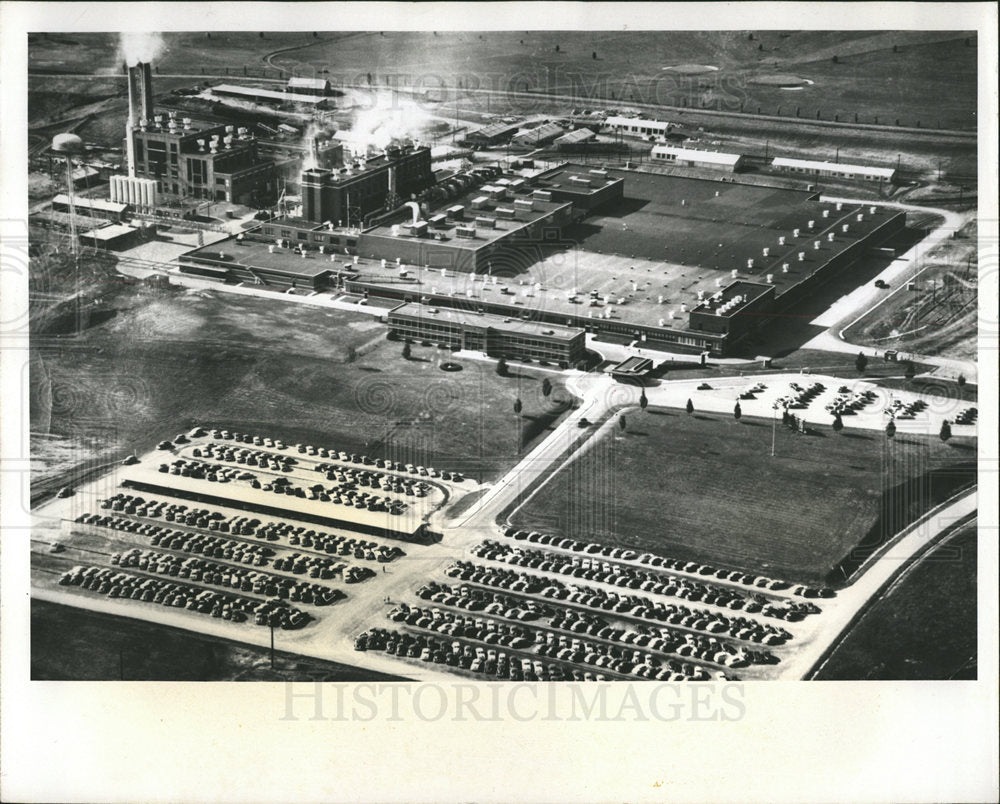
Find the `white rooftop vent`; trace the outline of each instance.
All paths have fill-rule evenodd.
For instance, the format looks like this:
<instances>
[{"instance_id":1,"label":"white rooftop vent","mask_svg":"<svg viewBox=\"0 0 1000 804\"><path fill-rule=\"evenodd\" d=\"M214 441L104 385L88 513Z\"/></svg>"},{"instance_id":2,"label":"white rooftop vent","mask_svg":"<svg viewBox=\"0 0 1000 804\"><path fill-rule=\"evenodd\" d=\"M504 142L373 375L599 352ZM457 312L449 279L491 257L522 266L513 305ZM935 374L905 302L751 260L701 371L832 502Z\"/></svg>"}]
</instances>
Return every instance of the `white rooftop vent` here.
<instances>
[{"instance_id":1,"label":"white rooftop vent","mask_svg":"<svg viewBox=\"0 0 1000 804\"><path fill-rule=\"evenodd\" d=\"M785 236L779 236L778 241L779 246L781 246L785 245Z\"/></svg>"},{"instance_id":2,"label":"white rooftop vent","mask_svg":"<svg viewBox=\"0 0 1000 804\"><path fill-rule=\"evenodd\" d=\"M767 274L766 276L766 280L768 284L773 284L774 279L774 275L772 274Z\"/></svg>"},{"instance_id":3,"label":"white rooftop vent","mask_svg":"<svg viewBox=\"0 0 1000 804\"><path fill-rule=\"evenodd\" d=\"M793 236L794 238L798 238L800 234L800 229L796 228L794 229L793 230Z\"/></svg>"},{"instance_id":4,"label":"white rooftop vent","mask_svg":"<svg viewBox=\"0 0 1000 804\"><path fill-rule=\"evenodd\" d=\"M731 278L736 279L738 276L738 270L736 269L732 269L730 273L731 273Z\"/></svg>"},{"instance_id":5,"label":"white rooftop vent","mask_svg":"<svg viewBox=\"0 0 1000 804\"><path fill-rule=\"evenodd\" d=\"M821 241L820 240L816 240L815 242L814 240L814 250L819 250L821 245Z\"/></svg>"},{"instance_id":6,"label":"white rooftop vent","mask_svg":"<svg viewBox=\"0 0 1000 804\"><path fill-rule=\"evenodd\" d=\"M769 257L769 251L770 251L769 247L763 247L762 251L762 255L765 257Z\"/></svg>"},{"instance_id":7,"label":"white rooftop vent","mask_svg":"<svg viewBox=\"0 0 1000 804\"><path fill-rule=\"evenodd\" d=\"M849 230L849 224L843 224L842 227L842 232L846 234Z\"/></svg>"},{"instance_id":8,"label":"white rooftop vent","mask_svg":"<svg viewBox=\"0 0 1000 804\"><path fill-rule=\"evenodd\" d=\"M843 207L843 206L842 202L838 202L836 206L837 211L841 211Z\"/></svg>"},{"instance_id":9,"label":"white rooftop vent","mask_svg":"<svg viewBox=\"0 0 1000 804\"><path fill-rule=\"evenodd\" d=\"M862 222L864 218L864 217L863 213L858 213L856 217L857 222Z\"/></svg>"},{"instance_id":10,"label":"white rooftop vent","mask_svg":"<svg viewBox=\"0 0 1000 804\"><path fill-rule=\"evenodd\" d=\"M808 223L808 228L811 229L815 228L815 220L809 220Z\"/></svg>"},{"instance_id":11,"label":"white rooftop vent","mask_svg":"<svg viewBox=\"0 0 1000 804\"><path fill-rule=\"evenodd\" d=\"M822 212L822 217L824 218L828 218L829 216L829 210L825 208Z\"/></svg>"},{"instance_id":12,"label":"white rooftop vent","mask_svg":"<svg viewBox=\"0 0 1000 804\"><path fill-rule=\"evenodd\" d=\"M869 206L869 213L873 215L876 213L876 208L875 206L871 206L870 208Z\"/></svg>"},{"instance_id":13,"label":"white rooftop vent","mask_svg":"<svg viewBox=\"0 0 1000 804\"><path fill-rule=\"evenodd\" d=\"M834 234L835 233L832 232L828 233L827 238L829 242L833 242L834 240Z\"/></svg>"},{"instance_id":14,"label":"white rooftop vent","mask_svg":"<svg viewBox=\"0 0 1000 804\"><path fill-rule=\"evenodd\" d=\"M789 263L783 263L782 266L782 272L784 273L788 273L789 269Z\"/></svg>"},{"instance_id":15,"label":"white rooftop vent","mask_svg":"<svg viewBox=\"0 0 1000 804\"><path fill-rule=\"evenodd\" d=\"M806 254L805 252L801 251L799 252L798 253L798 261L800 262L804 261Z\"/></svg>"}]
</instances>

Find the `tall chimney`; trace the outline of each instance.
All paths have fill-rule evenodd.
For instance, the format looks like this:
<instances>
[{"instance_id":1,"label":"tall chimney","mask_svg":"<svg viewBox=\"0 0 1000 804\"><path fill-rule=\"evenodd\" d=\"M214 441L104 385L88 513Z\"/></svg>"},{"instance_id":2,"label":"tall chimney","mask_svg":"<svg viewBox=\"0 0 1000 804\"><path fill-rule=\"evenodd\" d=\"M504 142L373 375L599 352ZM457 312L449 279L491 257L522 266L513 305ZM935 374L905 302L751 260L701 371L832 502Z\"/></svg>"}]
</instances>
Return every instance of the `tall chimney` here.
<instances>
[{"instance_id":1,"label":"tall chimney","mask_svg":"<svg viewBox=\"0 0 1000 804\"><path fill-rule=\"evenodd\" d=\"M139 62L128 68L128 90L129 112L126 130L126 143L128 170L130 176L136 176L135 155L133 133L140 124L140 121L152 120L154 116L153 107L152 75L150 64Z\"/></svg>"}]
</instances>

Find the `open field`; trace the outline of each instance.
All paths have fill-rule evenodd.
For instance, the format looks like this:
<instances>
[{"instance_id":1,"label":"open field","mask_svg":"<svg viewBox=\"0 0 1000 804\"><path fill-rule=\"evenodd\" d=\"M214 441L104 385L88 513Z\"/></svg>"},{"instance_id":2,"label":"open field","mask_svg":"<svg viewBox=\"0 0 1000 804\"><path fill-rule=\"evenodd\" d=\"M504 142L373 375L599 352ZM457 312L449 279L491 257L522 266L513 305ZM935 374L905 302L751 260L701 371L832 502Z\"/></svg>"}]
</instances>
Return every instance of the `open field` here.
<instances>
[{"instance_id":1,"label":"open field","mask_svg":"<svg viewBox=\"0 0 1000 804\"><path fill-rule=\"evenodd\" d=\"M333 682L398 680L390 676L341 664L276 651L273 669L268 650L146 621L107 615L78 608L34 600L31 604L31 679L37 680L217 681L324 681Z\"/></svg>"},{"instance_id":2,"label":"open field","mask_svg":"<svg viewBox=\"0 0 1000 804\"><path fill-rule=\"evenodd\" d=\"M828 32L820 31L702 32L460 32L234 33L178 33L165 36L165 49L155 62L164 73L232 70L234 75L267 68L276 77L278 67L308 76L326 70L336 82L364 82L369 71L377 83L401 74L430 88L462 84L506 90L540 89L576 96L581 104L642 102L711 107L772 113L778 105L801 107L800 116L851 119L856 112L864 122L901 120L902 124L971 129L975 127L977 38L958 32L936 31ZM108 34L32 35L30 42L30 67L36 69L115 73L121 66L114 36ZM792 76L803 84L795 93L770 85L776 76ZM670 70L692 64L719 67L717 71Z\"/></svg>"},{"instance_id":3,"label":"open field","mask_svg":"<svg viewBox=\"0 0 1000 804\"><path fill-rule=\"evenodd\" d=\"M462 372L442 372L437 366L450 352L414 344L410 360L402 358L400 344L386 341L384 328L372 316L226 294L135 286L118 295L115 310L104 313L101 322L78 334L38 334L31 370L32 431L67 439L78 450L80 466L88 463L88 443L101 442L113 457L148 449L158 441L201 422L296 441L336 445L341 449L456 470L474 477L492 478L515 462L520 452L552 428L569 405L560 382L548 400L540 392L541 372L515 368L505 379L496 375L492 360L461 360ZM520 397L528 419L519 436L512 410L515 399ZM42 473L35 477L37 489L61 482Z\"/></svg>"},{"instance_id":4,"label":"open field","mask_svg":"<svg viewBox=\"0 0 1000 804\"><path fill-rule=\"evenodd\" d=\"M860 558L958 487L975 481L975 441L957 438L945 445L936 438L906 434L888 445L880 433L837 434L823 427L805 436L777 427L776 457L770 457L771 422L744 418L739 425L730 417L651 408L627 413L628 433L611 430L576 460L563 467L554 479L510 518L520 526L644 550L805 581L844 582L838 564L848 553Z\"/></svg>"},{"instance_id":5,"label":"open field","mask_svg":"<svg viewBox=\"0 0 1000 804\"><path fill-rule=\"evenodd\" d=\"M870 608L834 650L816 678L822 680L898 680L975 679L977 675L976 607L977 603L977 532L974 522L937 547ZM891 635L891 644L887 647L886 635Z\"/></svg>"}]
</instances>

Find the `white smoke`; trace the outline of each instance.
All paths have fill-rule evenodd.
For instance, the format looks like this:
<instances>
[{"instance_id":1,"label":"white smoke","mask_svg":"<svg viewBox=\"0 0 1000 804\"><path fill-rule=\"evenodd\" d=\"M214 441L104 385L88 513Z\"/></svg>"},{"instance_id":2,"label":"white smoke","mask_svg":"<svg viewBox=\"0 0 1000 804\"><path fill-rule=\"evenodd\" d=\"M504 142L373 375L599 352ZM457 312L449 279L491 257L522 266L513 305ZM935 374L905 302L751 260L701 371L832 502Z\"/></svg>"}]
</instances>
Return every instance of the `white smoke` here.
<instances>
[{"instance_id":1,"label":"white smoke","mask_svg":"<svg viewBox=\"0 0 1000 804\"><path fill-rule=\"evenodd\" d=\"M157 33L149 33L132 32L119 34L119 50L120 58L129 66L134 66L137 62L150 63L160 56L165 49L165 43L161 34Z\"/></svg>"},{"instance_id":2,"label":"white smoke","mask_svg":"<svg viewBox=\"0 0 1000 804\"><path fill-rule=\"evenodd\" d=\"M318 167L317 161L314 153L311 147L312 141L324 134L323 129L311 120L305 129L302 142L306 145L306 151L303 163L303 169L310 169Z\"/></svg>"},{"instance_id":3,"label":"white smoke","mask_svg":"<svg viewBox=\"0 0 1000 804\"><path fill-rule=\"evenodd\" d=\"M362 109L357 112L351 129L344 134L345 143L355 154L365 155L372 150L383 150L394 141L410 138L415 139L433 123L433 116L415 101L396 92L387 89L376 91L370 100L369 108Z\"/></svg>"}]
</instances>

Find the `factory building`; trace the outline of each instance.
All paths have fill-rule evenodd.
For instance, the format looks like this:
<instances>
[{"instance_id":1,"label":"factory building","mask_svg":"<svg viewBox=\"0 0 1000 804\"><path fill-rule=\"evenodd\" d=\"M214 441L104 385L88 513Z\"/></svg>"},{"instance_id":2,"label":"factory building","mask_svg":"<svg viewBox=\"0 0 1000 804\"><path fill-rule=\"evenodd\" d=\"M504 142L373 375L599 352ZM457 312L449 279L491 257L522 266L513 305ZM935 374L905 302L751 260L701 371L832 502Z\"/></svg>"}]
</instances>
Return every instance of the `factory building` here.
<instances>
[{"instance_id":1,"label":"factory building","mask_svg":"<svg viewBox=\"0 0 1000 804\"><path fill-rule=\"evenodd\" d=\"M878 167L779 157L775 157L771 163L771 168L777 172L803 175L812 178L818 177L856 179L875 182L894 183L896 176L896 171L892 168Z\"/></svg>"},{"instance_id":2,"label":"factory building","mask_svg":"<svg viewBox=\"0 0 1000 804\"><path fill-rule=\"evenodd\" d=\"M549 361L566 366L571 365L585 356L585 335L582 329L546 324L459 309L443 309L411 302L389 311L388 319L390 331L401 337L413 340L426 340L458 349L481 352L493 357Z\"/></svg>"},{"instance_id":3,"label":"factory building","mask_svg":"<svg viewBox=\"0 0 1000 804\"><path fill-rule=\"evenodd\" d=\"M730 172L737 172L744 167L744 157L740 154L692 149L663 145L657 145L652 148L651 157L654 163L658 164L697 168L702 168Z\"/></svg>"},{"instance_id":4,"label":"factory building","mask_svg":"<svg viewBox=\"0 0 1000 804\"><path fill-rule=\"evenodd\" d=\"M179 119L174 111L156 113L153 107L153 92L150 65L140 63L128 69L129 95L129 114L126 129L126 149L128 157L129 177L144 178L156 181L156 195L169 195L258 206L262 206L274 199L276 187L274 163L259 156L256 141L246 128L200 122L186 117ZM119 196L123 185L119 184Z\"/></svg>"},{"instance_id":5,"label":"factory building","mask_svg":"<svg viewBox=\"0 0 1000 804\"><path fill-rule=\"evenodd\" d=\"M338 170L314 168L303 171L301 179L303 218L314 223L332 222L338 226L357 227L362 225L365 216L392 207L433 185L434 178L429 147L390 147L385 153L366 159L355 161Z\"/></svg>"},{"instance_id":6,"label":"factory building","mask_svg":"<svg viewBox=\"0 0 1000 804\"><path fill-rule=\"evenodd\" d=\"M486 147L507 142L517 133L520 127L516 124L495 123L486 126L476 131L468 133L460 143L467 147Z\"/></svg>"},{"instance_id":7,"label":"factory building","mask_svg":"<svg viewBox=\"0 0 1000 804\"><path fill-rule=\"evenodd\" d=\"M547 144L551 142L564 133L563 127L556 123L545 123L534 128L520 131L512 138L512 143L518 145L530 147L537 147Z\"/></svg>"}]
</instances>

